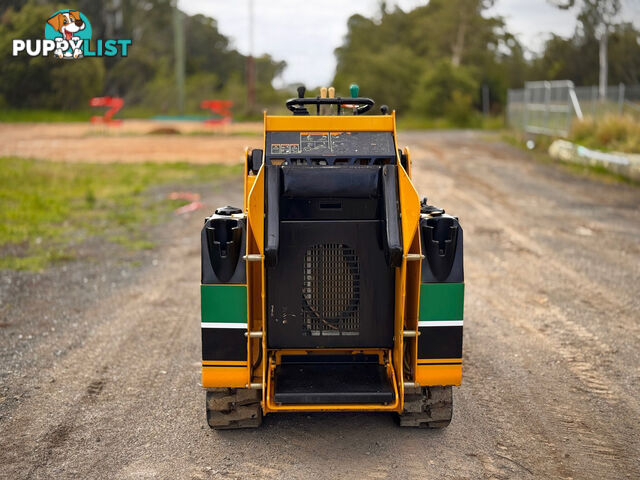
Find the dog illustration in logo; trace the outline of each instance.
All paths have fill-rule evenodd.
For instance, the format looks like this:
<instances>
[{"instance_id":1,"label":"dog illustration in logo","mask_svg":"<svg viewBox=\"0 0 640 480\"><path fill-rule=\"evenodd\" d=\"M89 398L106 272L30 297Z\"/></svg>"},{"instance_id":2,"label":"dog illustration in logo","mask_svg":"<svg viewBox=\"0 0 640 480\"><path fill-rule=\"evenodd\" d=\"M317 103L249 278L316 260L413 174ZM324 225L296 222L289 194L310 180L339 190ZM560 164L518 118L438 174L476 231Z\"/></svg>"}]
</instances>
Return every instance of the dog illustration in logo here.
<instances>
[{"instance_id":1,"label":"dog illustration in logo","mask_svg":"<svg viewBox=\"0 0 640 480\"><path fill-rule=\"evenodd\" d=\"M81 19L79 11L70 11L63 13L59 13L48 19L48 23L58 32L59 32L66 41L69 42L73 39L77 40L74 34L81 30L85 30L85 22ZM80 48L74 48L72 53L68 50L65 54L60 47L54 51L54 54L61 58L64 56L78 58L84 54Z\"/></svg>"}]
</instances>

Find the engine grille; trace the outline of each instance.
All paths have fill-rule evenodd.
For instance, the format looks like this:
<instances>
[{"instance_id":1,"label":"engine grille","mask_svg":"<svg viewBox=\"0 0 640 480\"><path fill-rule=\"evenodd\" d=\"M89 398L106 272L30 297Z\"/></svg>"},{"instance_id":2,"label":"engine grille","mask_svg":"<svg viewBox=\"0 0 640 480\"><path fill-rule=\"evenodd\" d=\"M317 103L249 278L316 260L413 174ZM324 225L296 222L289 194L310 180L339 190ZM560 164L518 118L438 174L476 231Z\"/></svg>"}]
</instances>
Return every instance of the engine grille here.
<instances>
[{"instance_id":1,"label":"engine grille","mask_svg":"<svg viewBox=\"0 0 640 480\"><path fill-rule=\"evenodd\" d=\"M360 289L360 270L359 261L354 249L342 244L324 244L312 246L306 250L303 268L303 286L302 290L303 304L303 334L316 336L345 335L359 335Z\"/></svg>"}]
</instances>

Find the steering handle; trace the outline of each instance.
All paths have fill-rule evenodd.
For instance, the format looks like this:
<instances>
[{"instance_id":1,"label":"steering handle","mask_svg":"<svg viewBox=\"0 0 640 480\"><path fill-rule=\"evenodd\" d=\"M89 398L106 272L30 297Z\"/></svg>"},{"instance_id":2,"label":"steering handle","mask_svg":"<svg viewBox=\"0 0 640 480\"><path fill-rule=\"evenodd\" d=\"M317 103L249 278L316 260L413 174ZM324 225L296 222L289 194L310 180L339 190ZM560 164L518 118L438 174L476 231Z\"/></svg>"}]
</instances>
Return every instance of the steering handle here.
<instances>
[{"instance_id":1,"label":"steering handle","mask_svg":"<svg viewBox=\"0 0 640 480\"><path fill-rule=\"evenodd\" d=\"M319 114L321 104L322 105L337 105L339 114L341 109L345 104L354 105L358 105L354 110L354 114L358 115L367 112L373 107L375 103L371 98L361 97L350 97L344 98L340 97L330 98L323 98L319 97L313 98L295 98L289 99L286 103L287 108L295 114L307 109L301 108L307 105L316 105L317 113Z\"/></svg>"}]
</instances>

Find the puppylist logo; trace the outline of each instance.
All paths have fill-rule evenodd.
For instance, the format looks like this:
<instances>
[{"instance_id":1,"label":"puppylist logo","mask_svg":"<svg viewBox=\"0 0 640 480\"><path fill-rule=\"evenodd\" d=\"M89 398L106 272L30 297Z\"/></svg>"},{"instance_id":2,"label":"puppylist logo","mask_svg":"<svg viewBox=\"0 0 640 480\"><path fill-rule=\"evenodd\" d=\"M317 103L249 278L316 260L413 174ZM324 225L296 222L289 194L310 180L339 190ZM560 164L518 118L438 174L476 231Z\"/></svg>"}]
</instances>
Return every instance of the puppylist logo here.
<instances>
[{"instance_id":1,"label":"puppylist logo","mask_svg":"<svg viewBox=\"0 0 640 480\"><path fill-rule=\"evenodd\" d=\"M91 41L92 33L91 24L86 16L78 10L64 9L57 12L46 20L44 35L45 39L13 39L13 57L23 54L30 56L49 56L52 52L55 57L63 59L76 59L84 57L100 57L127 56L129 47L133 41L129 39L97 39L93 45Z\"/></svg>"},{"instance_id":2,"label":"puppylist logo","mask_svg":"<svg viewBox=\"0 0 640 480\"><path fill-rule=\"evenodd\" d=\"M60 58L70 57L77 58L84 56L84 41L90 42L92 33L91 25L85 15L77 11L69 10L65 12L59 11L47 20L45 27L45 39L55 41L55 46L54 55Z\"/></svg>"}]
</instances>

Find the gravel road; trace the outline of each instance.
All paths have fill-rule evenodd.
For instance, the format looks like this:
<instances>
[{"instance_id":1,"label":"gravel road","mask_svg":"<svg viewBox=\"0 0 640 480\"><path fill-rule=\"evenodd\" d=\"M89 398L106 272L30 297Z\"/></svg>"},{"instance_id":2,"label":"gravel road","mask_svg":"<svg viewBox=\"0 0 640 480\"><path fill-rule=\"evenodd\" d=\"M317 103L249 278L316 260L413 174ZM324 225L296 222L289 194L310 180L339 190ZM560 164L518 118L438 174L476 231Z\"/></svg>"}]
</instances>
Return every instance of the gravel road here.
<instances>
[{"instance_id":1,"label":"gravel road","mask_svg":"<svg viewBox=\"0 0 640 480\"><path fill-rule=\"evenodd\" d=\"M140 256L141 267L126 266L101 254L39 274L2 273L0 288L0 478L207 479L211 478L470 479L639 479L640 470L640 188L576 174L556 165L537 162L519 150L468 132L402 133L400 140L411 147L416 187L433 203L460 217L465 233L466 290L463 386L454 391L454 421L443 431L400 429L390 416L381 414L290 414L266 417L262 427L253 431L213 432L206 426L203 393L199 387L199 232L205 211L170 220L158 233L159 248ZM232 186L218 186L205 197L207 212L219 204L241 204L241 181Z\"/></svg>"}]
</instances>

